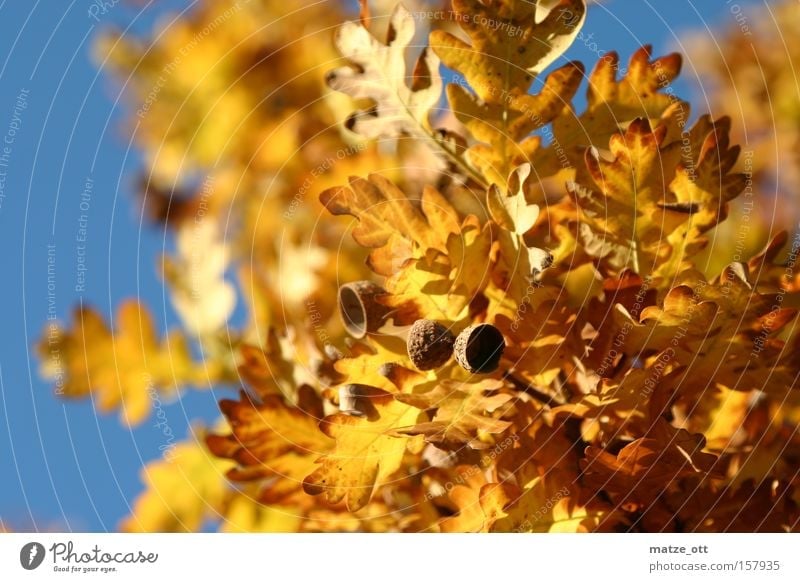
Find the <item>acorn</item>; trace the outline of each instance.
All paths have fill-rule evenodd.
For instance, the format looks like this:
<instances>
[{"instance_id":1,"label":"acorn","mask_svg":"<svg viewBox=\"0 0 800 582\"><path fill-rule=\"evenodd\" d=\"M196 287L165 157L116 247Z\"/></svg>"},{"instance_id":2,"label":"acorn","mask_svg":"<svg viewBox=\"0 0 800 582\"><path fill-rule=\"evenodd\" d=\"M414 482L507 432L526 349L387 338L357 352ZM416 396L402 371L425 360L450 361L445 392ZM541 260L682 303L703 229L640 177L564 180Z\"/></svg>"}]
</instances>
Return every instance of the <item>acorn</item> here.
<instances>
[{"instance_id":1,"label":"acorn","mask_svg":"<svg viewBox=\"0 0 800 582\"><path fill-rule=\"evenodd\" d=\"M360 339L370 333L375 333L383 325L390 310L389 308L378 301L381 296L387 295L386 291L378 285L369 281L359 281L345 284L339 288L338 297L339 311L346 331L355 338Z\"/></svg>"},{"instance_id":2,"label":"acorn","mask_svg":"<svg viewBox=\"0 0 800 582\"><path fill-rule=\"evenodd\" d=\"M472 373L489 374L497 369L506 344L502 334L494 325L482 323L470 326L462 331L455 340L454 354L457 361L463 368Z\"/></svg>"},{"instance_id":3,"label":"acorn","mask_svg":"<svg viewBox=\"0 0 800 582\"><path fill-rule=\"evenodd\" d=\"M451 358L454 342L454 336L446 327L432 320L420 319L412 325L408 335L407 344L408 355L415 367L421 371L428 371L444 365Z\"/></svg>"}]
</instances>

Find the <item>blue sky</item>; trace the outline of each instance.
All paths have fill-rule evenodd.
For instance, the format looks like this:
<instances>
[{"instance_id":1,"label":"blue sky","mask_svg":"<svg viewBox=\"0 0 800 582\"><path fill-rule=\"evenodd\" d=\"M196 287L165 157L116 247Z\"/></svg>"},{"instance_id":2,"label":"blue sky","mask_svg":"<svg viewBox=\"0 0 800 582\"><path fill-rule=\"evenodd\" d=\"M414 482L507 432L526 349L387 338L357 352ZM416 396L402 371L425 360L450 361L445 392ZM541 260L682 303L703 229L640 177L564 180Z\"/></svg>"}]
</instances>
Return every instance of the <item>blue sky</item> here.
<instances>
[{"instance_id":1,"label":"blue sky","mask_svg":"<svg viewBox=\"0 0 800 582\"><path fill-rule=\"evenodd\" d=\"M52 387L41 380L32 347L46 325L51 309L63 321L80 301L98 307L105 316L124 298L138 297L161 316L161 330L176 323L155 270L155 259L163 248L163 231L143 223L133 193L135 172L142 167L141 157L121 130L126 108L118 98L118 86L89 59L92 39L103 26L115 25L136 34L145 34L162 14L187 7L192 1L161 0L141 9L118 3L96 22L87 15L93 0L0 0L0 139L9 136L8 151L0 147L0 217L0 231L4 284L0 286L0 476L0 522L16 530L52 529L80 531L113 531L140 489L139 474L142 463L157 457L164 437L150 422L132 431L120 425L116 415L97 416L89 402L66 403L53 397ZM680 48L681 34L691 29L716 28L733 24L737 5L745 12L764 1L613 0L592 9L584 29L585 43L578 43L569 54L591 65L596 50L617 50L625 60L640 44L653 44L658 55ZM216 418L215 393L188 392L166 410L175 432L181 436L192 421ZM77 239L81 214L87 214L85 290L75 290L78 280ZM690 62L686 62L677 93L686 96L695 76ZM48 294L48 259L54 266ZM694 115L708 108L695 100ZM92 192L80 202L89 178Z\"/></svg>"}]
</instances>

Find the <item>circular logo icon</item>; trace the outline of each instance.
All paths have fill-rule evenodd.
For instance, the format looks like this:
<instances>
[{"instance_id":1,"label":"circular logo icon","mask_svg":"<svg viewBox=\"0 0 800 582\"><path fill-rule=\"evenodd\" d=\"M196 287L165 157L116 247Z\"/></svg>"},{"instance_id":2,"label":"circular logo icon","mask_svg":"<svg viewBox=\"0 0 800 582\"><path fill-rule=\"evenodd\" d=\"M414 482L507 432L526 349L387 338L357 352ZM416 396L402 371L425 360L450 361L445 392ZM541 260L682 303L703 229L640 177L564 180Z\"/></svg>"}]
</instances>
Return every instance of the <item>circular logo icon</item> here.
<instances>
[{"instance_id":1,"label":"circular logo icon","mask_svg":"<svg viewBox=\"0 0 800 582\"><path fill-rule=\"evenodd\" d=\"M23 568L27 570L33 570L40 566L45 557L45 549L43 545L37 542L30 542L23 546L20 552L20 562Z\"/></svg>"}]
</instances>

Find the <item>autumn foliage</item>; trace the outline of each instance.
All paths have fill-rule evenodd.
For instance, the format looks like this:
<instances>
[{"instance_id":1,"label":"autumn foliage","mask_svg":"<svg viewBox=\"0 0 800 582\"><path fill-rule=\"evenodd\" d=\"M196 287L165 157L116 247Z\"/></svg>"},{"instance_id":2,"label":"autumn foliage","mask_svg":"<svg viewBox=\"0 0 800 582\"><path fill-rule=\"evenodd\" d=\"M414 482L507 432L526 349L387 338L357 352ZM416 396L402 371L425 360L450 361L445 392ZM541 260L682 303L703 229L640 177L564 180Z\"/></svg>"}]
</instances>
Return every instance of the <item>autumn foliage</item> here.
<instances>
[{"instance_id":1,"label":"autumn foliage","mask_svg":"<svg viewBox=\"0 0 800 582\"><path fill-rule=\"evenodd\" d=\"M127 96L142 115L130 117L149 165L141 178L142 208L176 235L176 250L158 263L182 327L161 337L144 304L125 302L109 324L88 306L53 341L41 341L44 372L64 383L64 398L92 397L100 412L116 411L131 426L148 419L154 396L167 401L185 388L235 387L219 401L220 422L197 430L141 473L147 488L121 527L127 531L193 531L212 521L225 531L509 532L644 531L794 531L800 521L800 422L797 241L776 233L761 252L712 272L701 258L712 249L715 230L748 187L727 117L695 116L671 86L682 66L679 54L655 57L647 46L631 55L623 75L615 52L594 63L567 62L563 56L590 15L584 1L453 0L450 21L427 21L401 4L372 13L364 1L357 19L346 23L336 6L307 2L300 10L267 0L246 3L206 2L147 50L126 37L106 36L96 51L128 81ZM470 347L458 336L479 323L502 334L497 363L470 367L449 352ZM352 338L341 319L357 301L341 306L340 285L369 280L382 292L363 296L371 329ZM238 298L247 312L246 324L226 326ZM147 101L158 75L168 75L167 89ZM428 353L425 342L451 337Z\"/></svg>"}]
</instances>

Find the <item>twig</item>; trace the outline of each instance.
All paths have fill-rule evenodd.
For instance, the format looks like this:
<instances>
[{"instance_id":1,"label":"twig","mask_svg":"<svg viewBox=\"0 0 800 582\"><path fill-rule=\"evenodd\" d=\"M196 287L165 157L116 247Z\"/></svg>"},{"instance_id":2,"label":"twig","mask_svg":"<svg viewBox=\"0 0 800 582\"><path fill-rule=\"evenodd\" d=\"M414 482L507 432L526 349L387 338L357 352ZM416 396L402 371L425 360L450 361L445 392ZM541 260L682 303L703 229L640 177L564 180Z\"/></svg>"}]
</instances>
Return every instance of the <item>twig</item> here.
<instances>
[{"instance_id":1,"label":"twig","mask_svg":"<svg viewBox=\"0 0 800 582\"><path fill-rule=\"evenodd\" d=\"M506 372L505 379L509 380L518 389L528 394L536 400L545 405L550 406L554 404L558 405L562 405L566 403L563 399L546 393L519 379L509 372Z\"/></svg>"}]
</instances>

